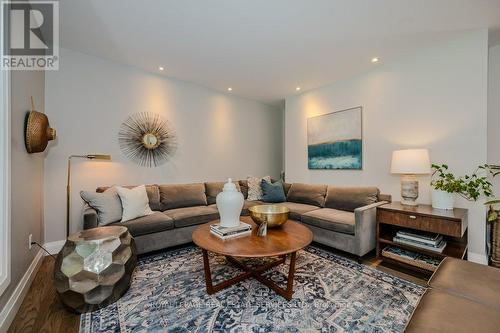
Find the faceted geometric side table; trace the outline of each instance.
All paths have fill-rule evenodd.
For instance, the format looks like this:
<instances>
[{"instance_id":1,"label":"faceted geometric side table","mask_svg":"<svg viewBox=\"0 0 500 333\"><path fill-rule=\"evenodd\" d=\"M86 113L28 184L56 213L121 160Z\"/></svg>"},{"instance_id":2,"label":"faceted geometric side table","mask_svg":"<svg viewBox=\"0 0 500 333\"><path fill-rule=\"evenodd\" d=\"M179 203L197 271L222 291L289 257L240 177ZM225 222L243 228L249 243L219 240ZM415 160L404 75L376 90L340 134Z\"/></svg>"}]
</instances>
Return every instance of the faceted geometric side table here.
<instances>
[{"instance_id":1,"label":"faceted geometric side table","mask_svg":"<svg viewBox=\"0 0 500 333\"><path fill-rule=\"evenodd\" d=\"M54 270L54 283L61 300L66 306L80 313L96 310L118 300L129 288L132 274L137 262L137 252L133 238L125 227L119 226L104 226L79 232L69 236L63 248L58 255Z\"/></svg>"}]
</instances>

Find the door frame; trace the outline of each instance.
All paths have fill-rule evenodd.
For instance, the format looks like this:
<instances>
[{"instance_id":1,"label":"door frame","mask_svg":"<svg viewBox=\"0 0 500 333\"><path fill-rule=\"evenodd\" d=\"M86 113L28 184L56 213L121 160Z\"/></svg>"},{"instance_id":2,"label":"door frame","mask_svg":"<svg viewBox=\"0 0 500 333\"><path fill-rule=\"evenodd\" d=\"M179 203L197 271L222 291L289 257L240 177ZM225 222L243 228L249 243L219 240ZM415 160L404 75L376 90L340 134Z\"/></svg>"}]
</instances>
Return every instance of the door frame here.
<instances>
[{"instance_id":1,"label":"door frame","mask_svg":"<svg viewBox=\"0 0 500 333\"><path fill-rule=\"evenodd\" d=\"M11 189L10 185L11 171L10 163L11 159L11 149L10 145L11 141L10 96L11 76L9 70L1 70L0 73L0 134L0 247L0 296L9 285L11 281L11 218L10 203Z\"/></svg>"}]
</instances>

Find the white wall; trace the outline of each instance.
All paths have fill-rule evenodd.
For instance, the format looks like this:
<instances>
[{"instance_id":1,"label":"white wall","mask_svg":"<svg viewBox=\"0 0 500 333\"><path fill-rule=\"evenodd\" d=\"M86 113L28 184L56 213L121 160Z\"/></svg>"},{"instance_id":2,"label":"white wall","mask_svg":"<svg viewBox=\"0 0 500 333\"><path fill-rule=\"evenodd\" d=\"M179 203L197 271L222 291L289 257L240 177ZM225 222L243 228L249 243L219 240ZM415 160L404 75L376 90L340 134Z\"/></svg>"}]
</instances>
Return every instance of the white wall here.
<instances>
[{"instance_id":1,"label":"white wall","mask_svg":"<svg viewBox=\"0 0 500 333\"><path fill-rule=\"evenodd\" d=\"M285 168L287 181L344 185L376 185L384 192L392 194L395 201L400 199L400 189L399 176L389 174L391 154L394 149L420 147L429 148L432 162L449 164L451 169L458 174L471 173L478 164L486 163L487 151L487 72L488 31L476 31L444 45L437 46L393 63L374 64L374 69L359 76L295 96L286 99L285 123ZM363 171L351 171L307 170L307 158L306 119L310 117L357 106L363 106ZM458 205L472 208L469 220L469 251L484 260L485 238L484 208L479 204L474 205L461 201ZM430 203L429 176L420 177L420 203ZM371 55L366 55L368 61Z\"/></svg>"},{"instance_id":2,"label":"white wall","mask_svg":"<svg viewBox=\"0 0 500 333\"><path fill-rule=\"evenodd\" d=\"M32 240L43 245L43 197L44 157L43 153L33 154L28 154L25 147L24 132L25 116L31 108L30 97L33 95L36 111L44 112L44 71L11 71L11 78L11 195L10 199L11 209L11 282L9 286L0 298L0 312L14 292L38 252L39 248L35 246L30 250L28 246L29 233L33 236Z\"/></svg>"},{"instance_id":3,"label":"white wall","mask_svg":"<svg viewBox=\"0 0 500 333\"><path fill-rule=\"evenodd\" d=\"M277 177L282 169L283 112L257 102L218 92L192 84L149 73L133 68L68 50L62 49L60 59L60 70L46 73L46 108L51 124L58 132L58 140L47 155L45 173L45 233L47 242L65 239L65 211L66 161L69 154L102 153L112 154L113 162L97 162L73 160L72 231L80 229L82 203L78 192L83 189L93 190L100 185L156 183L176 183L223 180L228 177L242 178L248 175L270 175ZM145 111L159 113L170 121L177 133L179 146L176 156L165 165L155 168L138 167L120 153L117 138L120 124L131 114Z\"/></svg>"},{"instance_id":4,"label":"white wall","mask_svg":"<svg viewBox=\"0 0 500 333\"><path fill-rule=\"evenodd\" d=\"M488 163L500 165L500 126L499 128L500 120L500 45L495 46L490 48L489 53L488 94ZM500 198L500 176L497 176L493 181L495 194Z\"/></svg>"}]
</instances>

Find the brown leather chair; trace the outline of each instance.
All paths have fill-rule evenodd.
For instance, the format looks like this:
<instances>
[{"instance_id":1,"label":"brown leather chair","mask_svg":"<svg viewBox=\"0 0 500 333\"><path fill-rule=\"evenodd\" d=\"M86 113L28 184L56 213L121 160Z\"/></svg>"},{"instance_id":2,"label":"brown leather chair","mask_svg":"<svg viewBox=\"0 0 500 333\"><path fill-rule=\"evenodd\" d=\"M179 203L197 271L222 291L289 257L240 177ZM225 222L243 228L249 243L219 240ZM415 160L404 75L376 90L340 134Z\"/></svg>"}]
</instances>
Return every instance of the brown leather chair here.
<instances>
[{"instance_id":1,"label":"brown leather chair","mask_svg":"<svg viewBox=\"0 0 500 333\"><path fill-rule=\"evenodd\" d=\"M465 332L500 332L500 269L452 258L445 258L428 282L429 288L421 299L410 320L404 332L452 332L456 333Z\"/></svg>"}]
</instances>

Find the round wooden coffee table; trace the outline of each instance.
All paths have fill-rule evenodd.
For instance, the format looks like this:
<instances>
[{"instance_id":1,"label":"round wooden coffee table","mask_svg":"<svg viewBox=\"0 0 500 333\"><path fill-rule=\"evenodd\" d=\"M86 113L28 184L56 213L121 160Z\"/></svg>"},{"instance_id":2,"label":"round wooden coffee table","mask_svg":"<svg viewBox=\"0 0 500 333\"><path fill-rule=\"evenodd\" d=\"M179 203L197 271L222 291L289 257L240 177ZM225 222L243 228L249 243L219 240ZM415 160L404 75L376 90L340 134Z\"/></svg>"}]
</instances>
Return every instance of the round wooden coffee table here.
<instances>
[{"instance_id":1,"label":"round wooden coffee table","mask_svg":"<svg viewBox=\"0 0 500 333\"><path fill-rule=\"evenodd\" d=\"M256 235L258 227L250 217L241 217L241 221L252 225L252 234L232 239L223 240L210 233L210 224L217 223L218 220L202 225L195 229L192 235L193 242L202 249L207 293L212 294L248 278L254 278L288 300L293 297L293 282L295 270L296 252L310 244L313 238L313 234L306 226L290 220L280 227L268 229L267 236L261 237ZM208 255L208 251L225 256L230 263L243 270L244 273L213 286ZM291 256L286 289L280 287L269 279L265 278L262 274L272 268L285 263L287 254ZM279 259L261 266L251 268L239 261L237 258L247 258L279 257Z\"/></svg>"}]
</instances>

